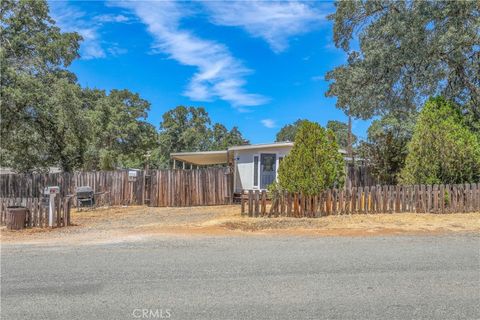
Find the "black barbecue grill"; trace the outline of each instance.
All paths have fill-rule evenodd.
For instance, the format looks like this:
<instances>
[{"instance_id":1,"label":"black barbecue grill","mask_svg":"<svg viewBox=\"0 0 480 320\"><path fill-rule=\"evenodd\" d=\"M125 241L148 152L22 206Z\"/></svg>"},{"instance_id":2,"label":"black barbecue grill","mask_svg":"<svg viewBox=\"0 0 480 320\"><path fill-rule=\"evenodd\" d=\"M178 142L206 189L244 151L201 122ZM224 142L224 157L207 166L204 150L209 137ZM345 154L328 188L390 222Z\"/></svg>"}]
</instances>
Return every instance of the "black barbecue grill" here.
<instances>
[{"instance_id":1,"label":"black barbecue grill","mask_svg":"<svg viewBox=\"0 0 480 320\"><path fill-rule=\"evenodd\" d=\"M89 186L82 186L76 188L77 206L78 207L92 207L95 203L95 198L93 189Z\"/></svg>"}]
</instances>

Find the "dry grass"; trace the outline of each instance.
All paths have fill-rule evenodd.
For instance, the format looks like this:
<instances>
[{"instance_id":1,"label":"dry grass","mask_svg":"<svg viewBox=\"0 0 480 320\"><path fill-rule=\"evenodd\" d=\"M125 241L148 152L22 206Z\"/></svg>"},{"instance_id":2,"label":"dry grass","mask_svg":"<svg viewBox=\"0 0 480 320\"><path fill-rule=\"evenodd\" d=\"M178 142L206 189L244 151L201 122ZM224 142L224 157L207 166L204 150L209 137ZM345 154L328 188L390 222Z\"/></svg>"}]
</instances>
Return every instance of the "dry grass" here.
<instances>
[{"instance_id":1,"label":"dry grass","mask_svg":"<svg viewBox=\"0 0 480 320\"><path fill-rule=\"evenodd\" d=\"M218 225L229 229L255 232L260 231L266 231L270 233L285 233L340 235L350 234L355 235L382 234L415 233L432 232L436 233L441 232L480 232L480 213L450 214L443 215L433 214L424 214L402 213L400 214L377 214L330 216L315 219L309 218L288 218L284 217L274 218L248 218L220 219L209 221L208 225Z\"/></svg>"},{"instance_id":2,"label":"dry grass","mask_svg":"<svg viewBox=\"0 0 480 320\"><path fill-rule=\"evenodd\" d=\"M15 241L73 241L104 241L117 238L150 236L161 234L177 234L188 235L197 234L220 235L243 235L256 234L334 236L347 235L352 236L460 232L473 232L478 233L480 229L480 213L450 214L415 214L411 213L391 214L362 214L324 217L318 218L252 218L241 216L239 206L222 206L178 208L156 208L140 207L118 207L88 211L72 212L73 227L54 229L29 229L21 231L9 231L2 227L1 238L2 242Z\"/></svg>"}]
</instances>

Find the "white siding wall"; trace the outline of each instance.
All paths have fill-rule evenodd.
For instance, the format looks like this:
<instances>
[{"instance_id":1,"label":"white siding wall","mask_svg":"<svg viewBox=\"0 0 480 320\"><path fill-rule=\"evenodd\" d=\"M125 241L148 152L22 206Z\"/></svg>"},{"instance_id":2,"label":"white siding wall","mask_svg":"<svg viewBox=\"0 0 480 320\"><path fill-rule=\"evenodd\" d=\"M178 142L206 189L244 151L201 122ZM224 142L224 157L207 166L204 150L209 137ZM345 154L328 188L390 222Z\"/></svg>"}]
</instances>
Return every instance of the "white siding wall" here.
<instances>
[{"instance_id":1,"label":"white siding wall","mask_svg":"<svg viewBox=\"0 0 480 320\"><path fill-rule=\"evenodd\" d=\"M245 150L241 150L235 151L234 155L235 165L235 192L240 192L243 190L247 190L254 189L253 182L254 184L253 178L254 166L253 159L254 155L259 155L259 173L260 171L260 153L272 153L276 154L276 170L278 170L278 161L279 157L283 157L288 154L292 147L272 147L270 148L264 148ZM259 183L260 183L260 178L258 179Z\"/></svg>"}]
</instances>

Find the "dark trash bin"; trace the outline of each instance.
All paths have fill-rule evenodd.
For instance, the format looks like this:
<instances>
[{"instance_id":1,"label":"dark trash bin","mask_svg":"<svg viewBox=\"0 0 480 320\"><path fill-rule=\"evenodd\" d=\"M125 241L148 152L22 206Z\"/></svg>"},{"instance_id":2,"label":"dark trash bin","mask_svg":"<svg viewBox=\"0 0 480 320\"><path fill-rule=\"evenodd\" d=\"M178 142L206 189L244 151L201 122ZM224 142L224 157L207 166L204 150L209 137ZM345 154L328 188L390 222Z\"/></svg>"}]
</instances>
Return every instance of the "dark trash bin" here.
<instances>
[{"instance_id":1,"label":"dark trash bin","mask_svg":"<svg viewBox=\"0 0 480 320\"><path fill-rule=\"evenodd\" d=\"M6 223L7 229L16 230L24 229L25 227L27 216L28 210L26 207L18 206L9 206L8 208L7 206Z\"/></svg>"}]
</instances>

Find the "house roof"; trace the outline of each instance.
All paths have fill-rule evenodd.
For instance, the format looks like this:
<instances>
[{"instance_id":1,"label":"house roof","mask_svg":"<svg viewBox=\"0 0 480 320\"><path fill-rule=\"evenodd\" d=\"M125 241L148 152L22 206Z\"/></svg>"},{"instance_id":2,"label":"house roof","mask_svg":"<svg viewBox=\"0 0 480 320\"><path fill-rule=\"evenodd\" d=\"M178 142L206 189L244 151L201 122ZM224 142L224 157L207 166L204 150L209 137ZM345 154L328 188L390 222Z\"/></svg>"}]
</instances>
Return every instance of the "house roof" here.
<instances>
[{"instance_id":1,"label":"house roof","mask_svg":"<svg viewBox=\"0 0 480 320\"><path fill-rule=\"evenodd\" d=\"M265 143L259 144L233 146L227 149L230 151L246 150L255 149L265 148L286 147L293 147L293 142L286 141L286 142Z\"/></svg>"},{"instance_id":2,"label":"house roof","mask_svg":"<svg viewBox=\"0 0 480 320\"><path fill-rule=\"evenodd\" d=\"M227 149L228 150L212 151L186 152L171 153L170 156L173 159L197 165L211 165L228 163L229 152L231 151L250 150L255 149L272 148L293 147L294 143L289 141L285 142L266 143L247 145L233 146ZM339 149L340 153L344 154L348 153L343 149Z\"/></svg>"},{"instance_id":3,"label":"house roof","mask_svg":"<svg viewBox=\"0 0 480 320\"><path fill-rule=\"evenodd\" d=\"M222 164L227 163L228 159L228 150L221 150L219 151L209 151L191 152L187 152L171 153L170 156L173 159L182 161L190 163L197 165L207 165Z\"/></svg>"}]
</instances>

